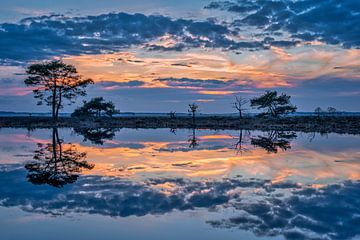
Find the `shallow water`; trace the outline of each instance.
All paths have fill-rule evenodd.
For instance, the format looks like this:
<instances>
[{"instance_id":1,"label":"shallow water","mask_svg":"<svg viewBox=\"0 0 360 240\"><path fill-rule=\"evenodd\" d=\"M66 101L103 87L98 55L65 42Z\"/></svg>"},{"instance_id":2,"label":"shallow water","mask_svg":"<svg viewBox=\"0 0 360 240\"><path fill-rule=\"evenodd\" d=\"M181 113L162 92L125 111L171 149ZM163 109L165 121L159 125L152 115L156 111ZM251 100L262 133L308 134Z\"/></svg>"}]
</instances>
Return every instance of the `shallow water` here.
<instances>
[{"instance_id":1,"label":"shallow water","mask_svg":"<svg viewBox=\"0 0 360 240\"><path fill-rule=\"evenodd\" d=\"M105 129L0 129L0 221L1 239L112 239L360 239L360 136L332 134L324 135L294 132L226 131L202 130L136 129L123 129L116 131Z\"/></svg>"}]
</instances>

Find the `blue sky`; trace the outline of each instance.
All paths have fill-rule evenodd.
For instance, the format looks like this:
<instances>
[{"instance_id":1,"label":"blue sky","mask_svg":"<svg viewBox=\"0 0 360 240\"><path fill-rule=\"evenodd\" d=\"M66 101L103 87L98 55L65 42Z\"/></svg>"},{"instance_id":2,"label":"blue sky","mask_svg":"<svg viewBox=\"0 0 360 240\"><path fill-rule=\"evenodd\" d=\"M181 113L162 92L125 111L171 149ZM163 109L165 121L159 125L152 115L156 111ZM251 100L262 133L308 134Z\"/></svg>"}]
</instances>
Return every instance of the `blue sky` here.
<instances>
[{"instance_id":1,"label":"blue sky","mask_svg":"<svg viewBox=\"0 0 360 240\"><path fill-rule=\"evenodd\" d=\"M163 0L147 1L136 0L128 1L15 1L0 2L0 111L25 111L44 112L47 108L37 106L30 90L23 85L25 67L34 62L60 58L66 62L75 65L83 76L93 78L96 84L89 89L89 97L103 96L112 101L123 111L148 112L165 112L172 111L185 112L188 103L197 102L203 112L231 112L234 95L250 98L270 89L277 90L291 94L300 111L311 111L318 106L325 108L331 106L347 111L360 111L360 13L360 3L356 0L321 0L317 1L303 0L289 1L285 0L191 1L167 1ZM65 108L67 113L82 102L80 98L75 105Z\"/></svg>"}]
</instances>

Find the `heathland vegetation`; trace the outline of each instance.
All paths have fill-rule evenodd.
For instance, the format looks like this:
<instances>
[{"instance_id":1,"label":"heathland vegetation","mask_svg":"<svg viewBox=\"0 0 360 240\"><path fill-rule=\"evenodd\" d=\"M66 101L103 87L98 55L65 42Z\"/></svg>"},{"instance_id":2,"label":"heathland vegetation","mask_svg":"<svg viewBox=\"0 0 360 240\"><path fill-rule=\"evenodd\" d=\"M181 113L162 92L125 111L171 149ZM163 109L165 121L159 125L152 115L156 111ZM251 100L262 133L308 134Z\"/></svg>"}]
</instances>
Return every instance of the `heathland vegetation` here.
<instances>
[{"instance_id":1,"label":"heathland vegetation","mask_svg":"<svg viewBox=\"0 0 360 240\"><path fill-rule=\"evenodd\" d=\"M86 87L94 83L92 79L84 79L77 71L76 67L65 63L59 60L31 64L26 71L28 76L25 80L25 84L33 89L34 96L38 101L39 105L45 104L49 106L52 114L52 118L42 117L0 117L0 127L52 127L56 126L73 127L118 127L153 128L161 127L176 128L196 128L232 129L289 130L327 132L360 133L360 117L354 116L338 116L336 108L328 107L326 111L317 106L312 115L302 116L288 115L296 112L297 107L291 103L291 96L284 93L280 94L276 91L267 91L261 95L248 100L242 96L235 96L233 107L238 113L238 117L230 116L199 115L200 107L195 103L190 103L188 109L189 115L185 116L171 111L168 116L154 117L125 117L117 114L121 113L111 101L107 101L102 97L97 97L85 102L72 113L70 117L58 117L65 104L74 104L79 96L86 96ZM249 107L255 109L259 112L256 116L248 113Z\"/></svg>"}]
</instances>

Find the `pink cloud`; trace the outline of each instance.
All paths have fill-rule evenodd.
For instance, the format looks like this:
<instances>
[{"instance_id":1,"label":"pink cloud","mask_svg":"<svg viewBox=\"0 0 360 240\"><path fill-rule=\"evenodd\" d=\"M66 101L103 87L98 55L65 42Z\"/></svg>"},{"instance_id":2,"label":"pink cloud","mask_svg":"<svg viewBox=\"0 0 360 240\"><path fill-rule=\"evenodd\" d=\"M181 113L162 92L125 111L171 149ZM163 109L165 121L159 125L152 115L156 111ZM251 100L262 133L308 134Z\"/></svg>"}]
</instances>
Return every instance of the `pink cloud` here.
<instances>
[{"instance_id":1,"label":"pink cloud","mask_svg":"<svg viewBox=\"0 0 360 240\"><path fill-rule=\"evenodd\" d=\"M32 91L32 89L28 88L15 87L11 87L9 88L0 88L0 96L24 96L30 94Z\"/></svg>"}]
</instances>

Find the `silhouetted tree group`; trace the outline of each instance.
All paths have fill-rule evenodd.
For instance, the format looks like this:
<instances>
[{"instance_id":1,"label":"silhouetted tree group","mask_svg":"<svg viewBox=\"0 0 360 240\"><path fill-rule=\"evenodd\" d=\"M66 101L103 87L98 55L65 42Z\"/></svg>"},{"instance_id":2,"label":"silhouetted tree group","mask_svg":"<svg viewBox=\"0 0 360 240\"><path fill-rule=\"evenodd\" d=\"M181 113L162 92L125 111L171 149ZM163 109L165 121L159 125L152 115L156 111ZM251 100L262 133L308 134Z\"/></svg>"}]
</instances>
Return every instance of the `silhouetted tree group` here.
<instances>
[{"instance_id":1,"label":"silhouetted tree group","mask_svg":"<svg viewBox=\"0 0 360 240\"><path fill-rule=\"evenodd\" d=\"M58 60L53 61L33 64L28 67L26 71L28 77L25 81L26 85L33 88L33 92L38 100L38 105L42 105L44 103L52 107L52 117L55 121L58 119L59 111L64 105L64 100L68 100L70 104L74 103L74 99L78 96L85 96L86 94L85 87L94 82L90 79L82 79L75 67Z\"/></svg>"},{"instance_id":2,"label":"silhouetted tree group","mask_svg":"<svg viewBox=\"0 0 360 240\"><path fill-rule=\"evenodd\" d=\"M60 60L56 60L52 61L48 61L40 63L36 63L29 66L26 71L28 75L27 79L24 81L27 86L32 87L36 99L38 99L38 105L46 104L52 107L52 117L54 121L58 121L59 112L64 106L64 100L68 100L69 105L75 102L76 96L86 96L85 88L90 84L95 83L90 79L83 79L76 70L75 66L65 63ZM84 116L95 116L99 117L103 115L111 116L119 112L112 102L107 102L101 97L91 99L88 103L85 101L83 106L76 109L73 115L77 117Z\"/></svg>"},{"instance_id":3,"label":"silhouetted tree group","mask_svg":"<svg viewBox=\"0 0 360 240\"><path fill-rule=\"evenodd\" d=\"M297 107L291 104L290 101L291 97L283 93L280 95L278 95L277 91L267 91L262 96L252 98L250 101L240 96L235 96L235 101L232 106L237 110L239 114L239 118L242 119L245 110L248 110L244 107L250 102L250 106L259 110L265 110L258 115L265 116L278 117L285 114L292 113L296 111Z\"/></svg>"},{"instance_id":4,"label":"silhouetted tree group","mask_svg":"<svg viewBox=\"0 0 360 240\"><path fill-rule=\"evenodd\" d=\"M111 117L115 114L119 113L120 112L116 109L114 104L110 101L106 102L103 97L96 97L98 98L94 98L89 101L84 101L83 106L80 107L76 109L75 110L72 114L73 117L84 117L93 116L97 117L106 116Z\"/></svg>"}]
</instances>

